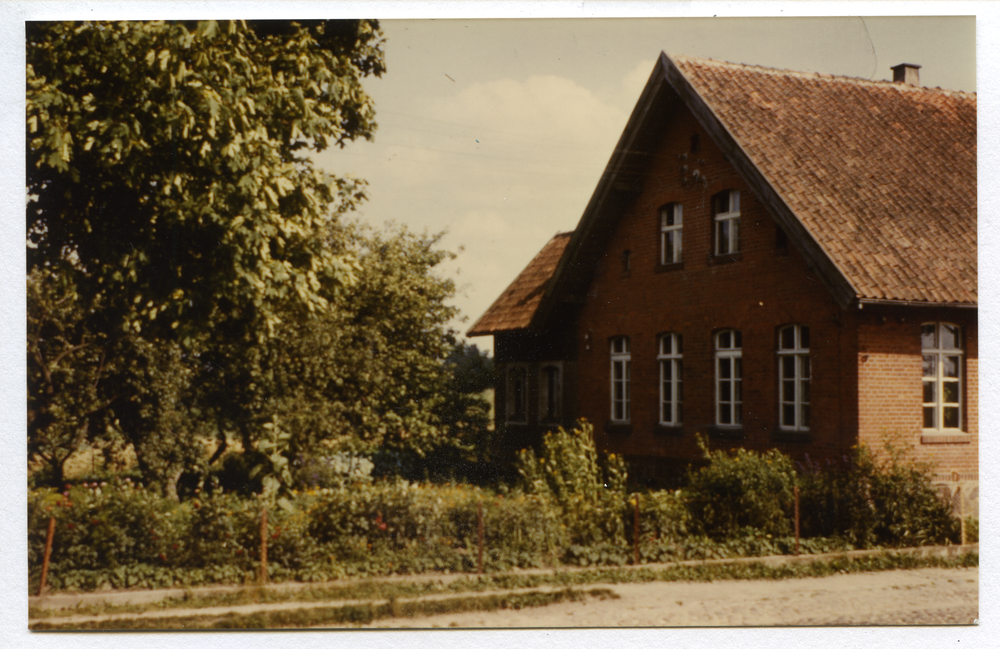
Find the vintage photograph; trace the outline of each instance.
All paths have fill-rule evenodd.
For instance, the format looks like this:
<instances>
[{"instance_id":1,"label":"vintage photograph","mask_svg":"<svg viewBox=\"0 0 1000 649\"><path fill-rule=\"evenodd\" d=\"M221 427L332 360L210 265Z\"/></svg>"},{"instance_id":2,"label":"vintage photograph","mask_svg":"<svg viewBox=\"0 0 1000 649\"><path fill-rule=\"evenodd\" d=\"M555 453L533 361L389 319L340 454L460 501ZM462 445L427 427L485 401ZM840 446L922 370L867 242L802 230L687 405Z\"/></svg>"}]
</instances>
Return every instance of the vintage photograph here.
<instances>
[{"instance_id":1,"label":"vintage photograph","mask_svg":"<svg viewBox=\"0 0 1000 649\"><path fill-rule=\"evenodd\" d=\"M292 629L560 629L752 627L972 626L979 623L979 324L976 16L673 18L30 20L24 24L28 626L34 637L53 631Z\"/></svg>"}]
</instances>

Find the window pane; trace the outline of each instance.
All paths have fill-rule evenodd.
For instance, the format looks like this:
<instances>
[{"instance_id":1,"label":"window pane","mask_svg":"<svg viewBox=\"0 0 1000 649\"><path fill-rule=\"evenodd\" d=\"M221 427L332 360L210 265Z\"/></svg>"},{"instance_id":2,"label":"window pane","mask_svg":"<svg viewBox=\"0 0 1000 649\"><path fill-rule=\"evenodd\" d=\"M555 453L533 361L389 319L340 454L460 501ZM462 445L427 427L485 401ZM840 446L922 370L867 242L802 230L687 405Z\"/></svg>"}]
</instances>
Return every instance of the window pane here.
<instances>
[{"instance_id":1,"label":"window pane","mask_svg":"<svg viewBox=\"0 0 1000 649\"><path fill-rule=\"evenodd\" d=\"M735 212L740 212L740 194L738 190L733 191L729 192L730 198L730 211Z\"/></svg>"},{"instance_id":2,"label":"window pane","mask_svg":"<svg viewBox=\"0 0 1000 649\"><path fill-rule=\"evenodd\" d=\"M808 428L810 425L810 406L807 404L801 406L801 411L802 421L800 422L800 426Z\"/></svg>"},{"instance_id":3,"label":"window pane","mask_svg":"<svg viewBox=\"0 0 1000 649\"><path fill-rule=\"evenodd\" d=\"M674 240L673 246L674 250L674 263L678 263L682 261L682 232L678 230L672 233Z\"/></svg>"},{"instance_id":4,"label":"window pane","mask_svg":"<svg viewBox=\"0 0 1000 649\"><path fill-rule=\"evenodd\" d=\"M741 332L737 330L733 332L734 336L734 348L742 348L742 339Z\"/></svg>"},{"instance_id":5,"label":"window pane","mask_svg":"<svg viewBox=\"0 0 1000 649\"><path fill-rule=\"evenodd\" d=\"M675 337L676 343L676 353L680 354L683 352L682 345L682 335L676 333Z\"/></svg>"},{"instance_id":6,"label":"window pane","mask_svg":"<svg viewBox=\"0 0 1000 649\"><path fill-rule=\"evenodd\" d=\"M621 401L624 396L624 384L619 381L615 381L613 385L613 392L615 401Z\"/></svg>"},{"instance_id":7,"label":"window pane","mask_svg":"<svg viewBox=\"0 0 1000 649\"><path fill-rule=\"evenodd\" d=\"M735 253L740 251L741 247L740 228L740 218L729 219L731 224L730 231L730 239L731 239L729 252Z\"/></svg>"},{"instance_id":8,"label":"window pane","mask_svg":"<svg viewBox=\"0 0 1000 649\"><path fill-rule=\"evenodd\" d=\"M720 378L725 379L731 378L731 359L727 358L721 358L718 360L719 364L719 374Z\"/></svg>"},{"instance_id":9,"label":"window pane","mask_svg":"<svg viewBox=\"0 0 1000 649\"><path fill-rule=\"evenodd\" d=\"M782 422L781 422L783 426L794 426L795 422L794 418L795 408L794 404L785 404L782 408Z\"/></svg>"},{"instance_id":10,"label":"window pane","mask_svg":"<svg viewBox=\"0 0 1000 649\"><path fill-rule=\"evenodd\" d=\"M781 356L782 374L782 378L790 379L795 377L795 356Z\"/></svg>"},{"instance_id":11,"label":"window pane","mask_svg":"<svg viewBox=\"0 0 1000 649\"><path fill-rule=\"evenodd\" d=\"M719 384L720 394L720 401L727 402L732 401L732 382L728 381L724 381Z\"/></svg>"},{"instance_id":12,"label":"window pane","mask_svg":"<svg viewBox=\"0 0 1000 649\"><path fill-rule=\"evenodd\" d=\"M944 420L944 428L959 428L959 408L947 407L943 410Z\"/></svg>"},{"instance_id":13,"label":"window pane","mask_svg":"<svg viewBox=\"0 0 1000 649\"><path fill-rule=\"evenodd\" d=\"M683 220L683 207L680 203L673 206L674 224L677 225L681 225Z\"/></svg>"},{"instance_id":14,"label":"window pane","mask_svg":"<svg viewBox=\"0 0 1000 649\"><path fill-rule=\"evenodd\" d=\"M717 222L717 254L726 254L730 252L730 226L731 220L728 219Z\"/></svg>"},{"instance_id":15,"label":"window pane","mask_svg":"<svg viewBox=\"0 0 1000 649\"><path fill-rule=\"evenodd\" d=\"M734 422L732 423L738 424L742 424L742 405L738 403L734 405Z\"/></svg>"},{"instance_id":16,"label":"window pane","mask_svg":"<svg viewBox=\"0 0 1000 649\"><path fill-rule=\"evenodd\" d=\"M931 381L923 381L923 403L936 403L936 383Z\"/></svg>"},{"instance_id":17,"label":"window pane","mask_svg":"<svg viewBox=\"0 0 1000 649\"><path fill-rule=\"evenodd\" d=\"M623 404L619 401L615 401L613 409L613 419L618 420L624 419L624 415Z\"/></svg>"},{"instance_id":18,"label":"window pane","mask_svg":"<svg viewBox=\"0 0 1000 649\"><path fill-rule=\"evenodd\" d=\"M959 401L959 382L949 381L943 383L942 387L943 397L943 402L957 404Z\"/></svg>"},{"instance_id":19,"label":"window pane","mask_svg":"<svg viewBox=\"0 0 1000 649\"><path fill-rule=\"evenodd\" d=\"M801 382L801 402L807 404L811 402L811 384L809 380L805 380Z\"/></svg>"},{"instance_id":20,"label":"window pane","mask_svg":"<svg viewBox=\"0 0 1000 649\"><path fill-rule=\"evenodd\" d=\"M799 357L800 359L800 366L801 378L811 378L811 364L810 357L804 355Z\"/></svg>"},{"instance_id":21,"label":"window pane","mask_svg":"<svg viewBox=\"0 0 1000 649\"><path fill-rule=\"evenodd\" d=\"M677 233L672 231L666 233L665 237L666 239L664 250L664 259L663 263L668 264L676 263L674 252L674 238Z\"/></svg>"},{"instance_id":22,"label":"window pane","mask_svg":"<svg viewBox=\"0 0 1000 649\"><path fill-rule=\"evenodd\" d=\"M683 384L679 380L676 384L676 389L677 401L679 402L683 401Z\"/></svg>"},{"instance_id":23,"label":"window pane","mask_svg":"<svg viewBox=\"0 0 1000 649\"><path fill-rule=\"evenodd\" d=\"M683 422L683 407L681 403L676 404L676 418L673 423L678 423Z\"/></svg>"},{"instance_id":24,"label":"window pane","mask_svg":"<svg viewBox=\"0 0 1000 649\"><path fill-rule=\"evenodd\" d=\"M932 406L926 406L923 410L923 428L936 428L936 424L935 420L936 416L936 408Z\"/></svg>"},{"instance_id":25,"label":"window pane","mask_svg":"<svg viewBox=\"0 0 1000 649\"><path fill-rule=\"evenodd\" d=\"M718 348L725 349L731 348L731 331L723 331L718 336Z\"/></svg>"},{"instance_id":26,"label":"window pane","mask_svg":"<svg viewBox=\"0 0 1000 649\"><path fill-rule=\"evenodd\" d=\"M665 361L661 363L662 377L665 382L670 382L672 379L672 369L670 361Z\"/></svg>"},{"instance_id":27,"label":"window pane","mask_svg":"<svg viewBox=\"0 0 1000 649\"><path fill-rule=\"evenodd\" d=\"M957 378L959 375L959 356L945 356L942 360L943 366L942 368L944 377L953 378Z\"/></svg>"},{"instance_id":28,"label":"window pane","mask_svg":"<svg viewBox=\"0 0 1000 649\"><path fill-rule=\"evenodd\" d=\"M731 406L728 404L720 404L719 411L720 420L719 421L720 424L732 424L731 411Z\"/></svg>"},{"instance_id":29,"label":"window pane","mask_svg":"<svg viewBox=\"0 0 1000 649\"><path fill-rule=\"evenodd\" d=\"M787 350L795 349L795 331L794 327L787 327L781 330L780 339L780 348Z\"/></svg>"},{"instance_id":30,"label":"window pane","mask_svg":"<svg viewBox=\"0 0 1000 649\"><path fill-rule=\"evenodd\" d=\"M616 361L612 363L613 367L613 377L615 381L620 381L623 377L623 363L620 361Z\"/></svg>"},{"instance_id":31,"label":"window pane","mask_svg":"<svg viewBox=\"0 0 1000 649\"><path fill-rule=\"evenodd\" d=\"M941 349L959 349L959 332L958 327L946 324L941 324L941 338L940 345Z\"/></svg>"},{"instance_id":32,"label":"window pane","mask_svg":"<svg viewBox=\"0 0 1000 649\"><path fill-rule=\"evenodd\" d=\"M810 331L808 326L800 326L800 348L804 349L808 349L810 346Z\"/></svg>"},{"instance_id":33,"label":"window pane","mask_svg":"<svg viewBox=\"0 0 1000 649\"><path fill-rule=\"evenodd\" d=\"M924 355L922 360L923 374L924 377L933 378L937 376L936 364L937 358L936 356L928 355Z\"/></svg>"},{"instance_id":34,"label":"window pane","mask_svg":"<svg viewBox=\"0 0 1000 649\"><path fill-rule=\"evenodd\" d=\"M676 379L679 383L683 378L683 365L682 361L678 360L674 364L676 376Z\"/></svg>"},{"instance_id":35,"label":"window pane","mask_svg":"<svg viewBox=\"0 0 1000 649\"><path fill-rule=\"evenodd\" d=\"M737 380L733 382L734 384L734 392L735 396L734 401L738 402L742 402L742 381Z\"/></svg>"},{"instance_id":36,"label":"window pane","mask_svg":"<svg viewBox=\"0 0 1000 649\"><path fill-rule=\"evenodd\" d=\"M728 192L721 192L714 197L713 204L713 214L719 214L729 212L729 197Z\"/></svg>"},{"instance_id":37,"label":"window pane","mask_svg":"<svg viewBox=\"0 0 1000 649\"><path fill-rule=\"evenodd\" d=\"M932 349L937 348L936 339L936 325L932 324L924 324L921 329L921 340L922 348L927 349Z\"/></svg>"},{"instance_id":38,"label":"window pane","mask_svg":"<svg viewBox=\"0 0 1000 649\"><path fill-rule=\"evenodd\" d=\"M795 398L795 382L792 380L786 380L782 382L782 400L788 402L794 402Z\"/></svg>"},{"instance_id":39,"label":"window pane","mask_svg":"<svg viewBox=\"0 0 1000 649\"><path fill-rule=\"evenodd\" d=\"M737 357L733 359L734 361L734 378L738 379L742 377L742 362L740 357Z\"/></svg>"}]
</instances>

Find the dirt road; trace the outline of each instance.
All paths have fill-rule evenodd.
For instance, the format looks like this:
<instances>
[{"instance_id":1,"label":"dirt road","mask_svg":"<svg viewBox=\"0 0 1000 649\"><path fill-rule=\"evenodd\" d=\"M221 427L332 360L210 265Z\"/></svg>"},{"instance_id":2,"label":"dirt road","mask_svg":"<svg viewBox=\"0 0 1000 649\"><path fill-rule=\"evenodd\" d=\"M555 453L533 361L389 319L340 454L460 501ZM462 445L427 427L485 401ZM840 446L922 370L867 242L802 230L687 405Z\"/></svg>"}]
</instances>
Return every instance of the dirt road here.
<instances>
[{"instance_id":1,"label":"dirt road","mask_svg":"<svg viewBox=\"0 0 1000 649\"><path fill-rule=\"evenodd\" d=\"M709 583L667 582L644 584L620 584L608 586L621 598L558 604L541 608L480 613L458 613L414 619L386 619L372 624L370 628L422 628L437 627L490 628L682 626L750 626L972 624L979 616L979 568L957 569L928 568L777 581L722 581Z\"/></svg>"}]
</instances>

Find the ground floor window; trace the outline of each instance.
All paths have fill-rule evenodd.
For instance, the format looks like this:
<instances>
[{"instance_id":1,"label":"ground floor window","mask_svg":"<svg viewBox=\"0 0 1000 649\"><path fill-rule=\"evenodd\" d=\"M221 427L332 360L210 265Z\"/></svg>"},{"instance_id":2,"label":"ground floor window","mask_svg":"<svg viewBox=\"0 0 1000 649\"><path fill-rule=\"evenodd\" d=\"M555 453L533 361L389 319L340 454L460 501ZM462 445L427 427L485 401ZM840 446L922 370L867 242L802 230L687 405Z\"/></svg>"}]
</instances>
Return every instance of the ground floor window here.
<instances>
[{"instance_id":1,"label":"ground floor window","mask_svg":"<svg viewBox=\"0 0 1000 649\"><path fill-rule=\"evenodd\" d=\"M525 366L512 366L507 369L506 396L506 405L507 421L514 423L527 423L527 372Z\"/></svg>"},{"instance_id":2,"label":"ground floor window","mask_svg":"<svg viewBox=\"0 0 1000 649\"><path fill-rule=\"evenodd\" d=\"M802 325L791 325L780 329L778 339L779 393L780 429L792 431L809 431L810 419L811 366L809 351L809 327Z\"/></svg>"},{"instance_id":3,"label":"ground floor window","mask_svg":"<svg viewBox=\"0 0 1000 649\"><path fill-rule=\"evenodd\" d=\"M630 385L631 359L629 338L624 336L612 338L610 347L611 363L611 420L615 422L630 422Z\"/></svg>"},{"instance_id":4,"label":"ground floor window","mask_svg":"<svg viewBox=\"0 0 1000 649\"><path fill-rule=\"evenodd\" d=\"M923 404L923 429L928 430L962 430L961 406L962 392L962 360L964 354L961 337L961 328L956 324L934 322L923 324L921 329Z\"/></svg>"},{"instance_id":5,"label":"ground floor window","mask_svg":"<svg viewBox=\"0 0 1000 649\"><path fill-rule=\"evenodd\" d=\"M716 412L716 424L722 426L742 426L742 339L741 332L737 330L723 330L715 335L716 391L715 398Z\"/></svg>"},{"instance_id":6,"label":"ground floor window","mask_svg":"<svg viewBox=\"0 0 1000 649\"><path fill-rule=\"evenodd\" d=\"M658 356L660 375L660 424L670 426L678 426L682 423L683 383L682 335L671 333L660 337L659 352Z\"/></svg>"}]
</instances>

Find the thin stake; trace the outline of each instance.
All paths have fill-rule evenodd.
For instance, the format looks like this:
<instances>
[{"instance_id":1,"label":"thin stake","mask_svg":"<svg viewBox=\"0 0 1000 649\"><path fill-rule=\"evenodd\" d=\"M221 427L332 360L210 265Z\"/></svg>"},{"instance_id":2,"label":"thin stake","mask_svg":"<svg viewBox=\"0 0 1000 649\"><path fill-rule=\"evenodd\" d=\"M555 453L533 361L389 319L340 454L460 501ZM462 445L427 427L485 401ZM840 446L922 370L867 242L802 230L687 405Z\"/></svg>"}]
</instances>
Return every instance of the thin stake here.
<instances>
[{"instance_id":1,"label":"thin stake","mask_svg":"<svg viewBox=\"0 0 1000 649\"><path fill-rule=\"evenodd\" d=\"M46 587L47 576L54 536L56 521L55 517L50 517L48 525L46 545L44 553L40 583L38 594L40 597L45 593Z\"/></svg>"},{"instance_id":2,"label":"thin stake","mask_svg":"<svg viewBox=\"0 0 1000 649\"><path fill-rule=\"evenodd\" d=\"M800 492L798 486L794 486L794 504L795 526L795 555L799 555L800 524Z\"/></svg>"},{"instance_id":3,"label":"thin stake","mask_svg":"<svg viewBox=\"0 0 1000 649\"><path fill-rule=\"evenodd\" d=\"M478 539L478 571L481 575L483 572L483 555L484 533L484 519L483 515L482 502L478 500L477 505Z\"/></svg>"},{"instance_id":4,"label":"thin stake","mask_svg":"<svg viewBox=\"0 0 1000 649\"><path fill-rule=\"evenodd\" d=\"M262 509L261 524L261 583L266 584L268 579L267 568L267 525L268 511L266 506Z\"/></svg>"},{"instance_id":5,"label":"thin stake","mask_svg":"<svg viewBox=\"0 0 1000 649\"><path fill-rule=\"evenodd\" d=\"M639 495L637 492L635 495L634 520L634 556L633 565L639 565L639 539L640 535L639 506Z\"/></svg>"}]
</instances>

